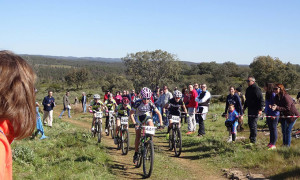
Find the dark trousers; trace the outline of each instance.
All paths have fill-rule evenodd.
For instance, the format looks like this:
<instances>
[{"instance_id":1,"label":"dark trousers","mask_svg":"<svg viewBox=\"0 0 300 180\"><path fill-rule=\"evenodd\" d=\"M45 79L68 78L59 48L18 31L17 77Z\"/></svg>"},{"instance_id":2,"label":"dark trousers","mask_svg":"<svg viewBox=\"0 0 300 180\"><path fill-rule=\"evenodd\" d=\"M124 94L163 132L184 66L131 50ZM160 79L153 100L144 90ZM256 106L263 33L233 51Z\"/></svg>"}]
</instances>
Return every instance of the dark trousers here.
<instances>
[{"instance_id":1,"label":"dark trousers","mask_svg":"<svg viewBox=\"0 0 300 180\"><path fill-rule=\"evenodd\" d=\"M202 116L200 115L202 114L196 114L196 118L198 115L199 123L199 127L198 134L201 135L205 135L205 129L204 120Z\"/></svg>"},{"instance_id":2,"label":"dark trousers","mask_svg":"<svg viewBox=\"0 0 300 180\"><path fill-rule=\"evenodd\" d=\"M254 110L251 111L249 108L248 110L248 123L250 131L250 136L249 138L251 143L255 143L256 142L257 130L258 113L258 111L256 110L252 111Z\"/></svg>"},{"instance_id":3,"label":"dark trousers","mask_svg":"<svg viewBox=\"0 0 300 180\"><path fill-rule=\"evenodd\" d=\"M278 137L277 128L279 117L274 118L276 119L271 118L267 118L267 122L270 132L270 144L275 145Z\"/></svg>"},{"instance_id":4,"label":"dark trousers","mask_svg":"<svg viewBox=\"0 0 300 180\"><path fill-rule=\"evenodd\" d=\"M107 129L109 122L109 116L106 116L106 121L105 128Z\"/></svg>"}]
</instances>

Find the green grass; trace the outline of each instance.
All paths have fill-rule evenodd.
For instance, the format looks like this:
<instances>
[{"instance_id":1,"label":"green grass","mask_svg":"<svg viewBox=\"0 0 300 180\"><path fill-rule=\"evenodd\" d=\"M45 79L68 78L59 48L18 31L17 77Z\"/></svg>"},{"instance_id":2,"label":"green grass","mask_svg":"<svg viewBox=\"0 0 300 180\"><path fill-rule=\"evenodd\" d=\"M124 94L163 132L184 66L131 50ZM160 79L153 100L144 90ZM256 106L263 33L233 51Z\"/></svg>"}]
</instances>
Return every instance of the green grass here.
<instances>
[{"instance_id":1,"label":"green grass","mask_svg":"<svg viewBox=\"0 0 300 180\"><path fill-rule=\"evenodd\" d=\"M13 156L13 173L14 179L114 179L115 176L111 173L111 165L112 165L110 157L106 153L106 149L100 144L96 144L95 139L92 139L90 133L86 130L80 129L68 123L63 122L55 118L55 122L52 129L45 127L46 135L50 138L42 140L37 138L33 140L28 139L20 141L16 141L12 144Z\"/></svg>"}]
</instances>

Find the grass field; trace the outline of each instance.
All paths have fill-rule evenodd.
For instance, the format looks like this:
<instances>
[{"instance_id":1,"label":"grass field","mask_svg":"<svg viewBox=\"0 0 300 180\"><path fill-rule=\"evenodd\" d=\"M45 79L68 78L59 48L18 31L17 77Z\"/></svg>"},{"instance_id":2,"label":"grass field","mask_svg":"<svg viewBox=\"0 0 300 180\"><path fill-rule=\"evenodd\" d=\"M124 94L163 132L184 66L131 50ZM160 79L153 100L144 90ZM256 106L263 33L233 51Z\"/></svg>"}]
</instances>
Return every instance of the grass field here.
<instances>
[{"instance_id":1,"label":"grass field","mask_svg":"<svg viewBox=\"0 0 300 180\"><path fill-rule=\"evenodd\" d=\"M224 123L225 119L219 116L214 116L214 114L220 115L224 110L224 104L212 104L209 111L210 114L205 122L206 130L206 136L199 138L196 134L186 135L188 125L184 124L182 128L183 138L183 153L179 158L173 157L173 152L167 151L167 142L165 139L165 130L156 133L155 142L155 165L152 179L214 179L218 177L222 178L222 174L221 169L226 168L241 170L244 174L251 173L262 173L267 177L275 179L300 178L300 139L293 138L291 148L281 147L282 143L282 138L279 124L278 129L279 135L277 143L277 150L271 151L266 150L269 139L268 131L259 131L256 145L252 146L247 146L249 134L249 130L247 127L247 118L244 119L246 129L243 133L238 133L237 137L245 137L245 139L240 139L235 143L227 143L226 140L228 136ZM91 114L80 114L80 106L72 109L72 123L67 117L67 111L62 120L55 118L54 128L45 127L46 134L50 138L43 140L35 139L33 140L27 139L20 141L15 141L12 145L14 156L13 169L14 175L14 179L128 179L132 179L141 178L142 170L133 168L132 161L134 136L133 129L130 127L130 153L126 156L122 156L120 151L116 150L111 138L105 138L101 144L97 144L95 139L92 138L88 130L91 122ZM61 104L54 109L56 118L61 110ZM259 130L265 125L264 119L258 122ZM298 119L294 129L300 128L300 123Z\"/></svg>"}]
</instances>

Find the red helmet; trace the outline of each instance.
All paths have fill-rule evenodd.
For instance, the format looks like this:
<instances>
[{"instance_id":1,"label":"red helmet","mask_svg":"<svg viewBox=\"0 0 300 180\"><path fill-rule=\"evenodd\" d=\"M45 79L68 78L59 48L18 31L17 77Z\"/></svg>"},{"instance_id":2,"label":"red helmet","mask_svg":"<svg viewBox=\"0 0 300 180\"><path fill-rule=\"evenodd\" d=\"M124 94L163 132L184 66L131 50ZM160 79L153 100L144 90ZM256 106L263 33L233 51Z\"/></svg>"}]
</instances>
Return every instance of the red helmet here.
<instances>
[{"instance_id":1,"label":"red helmet","mask_svg":"<svg viewBox=\"0 0 300 180\"><path fill-rule=\"evenodd\" d=\"M123 104L129 104L129 99L126 97L125 96L122 100Z\"/></svg>"}]
</instances>

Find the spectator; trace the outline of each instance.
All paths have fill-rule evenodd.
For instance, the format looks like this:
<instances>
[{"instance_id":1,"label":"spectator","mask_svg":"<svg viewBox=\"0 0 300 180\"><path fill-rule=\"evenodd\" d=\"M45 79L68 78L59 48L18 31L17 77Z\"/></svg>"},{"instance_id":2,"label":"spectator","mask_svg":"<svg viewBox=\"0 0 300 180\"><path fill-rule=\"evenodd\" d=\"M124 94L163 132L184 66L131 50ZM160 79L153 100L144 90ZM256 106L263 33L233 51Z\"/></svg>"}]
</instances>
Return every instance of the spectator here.
<instances>
[{"instance_id":1,"label":"spectator","mask_svg":"<svg viewBox=\"0 0 300 180\"><path fill-rule=\"evenodd\" d=\"M196 130L196 122L195 115L196 109L198 106L198 102L195 101L195 100L197 97L198 96L196 90L192 87L194 86L190 84L188 87L189 89L189 102L187 106L188 110L189 117L187 118L188 120L188 132L185 134L189 134L188 135L195 132Z\"/></svg>"},{"instance_id":2,"label":"spectator","mask_svg":"<svg viewBox=\"0 0 300 180\"><path fill-rule=\"evenodd\" d=\"M249 76L247 81L248 85L248 87L245 94L246 99L244 107L244 112L248 107L248 123L250 130L250 135L249 140L250 138L250 144L256 143L257 129L257 125L258 115L259 117L262 113L264 102L261 90L256 84L255 82L255 78L251 76Z\"/></svg>"},{"instance_id":3,"label":"spectator","mask_svg":"<svg viewBox=\"0 0 300 180\"><path fill-rule=\"evenodd\" d=\"M169 100L173 98L172 92L171 94L168 90L168 88L169 87L165 86L163 88L163 93L159 98L157 102L157 103L161 108L162 109L165 105L165 104L169 102ZM166 117L163 117L164 124L167 126L168 126L168 121Z\"/></svg>"},{"instance_id":4,"label":"spectator","mask_svg":"<svg viewBox=\"0 0 300 180\"><path fill-rule=\"evenodd\" d=\"M85 92L82 92L82 96L81 100L83 111L83 113L86 113L86 108L87 98Z\"/></svg>"},{"instance_id":5,"label":"spectator","mask_svg":"<svg viewBox=\"0 0 300 180\"><path fill-rule=\"evenodd\" d=\"M194 85L194 89L195 89L198 95L202 92L201 87L200 89L198 83L195 83Z\"/></svg>"},{"instance_id":6,"label":"spectator","mask_svg":"<svg viewBox=\"0 0 300 180\"><path fill-rule=\"evenodd\" d=\"M39 111L39 104L40 103L36 102L36 126L37 130L36 131L33 135L32 138L35 138L40 132L42 135L40 139L44 139L48 137L46 136L45 135L42 122L41 119L41 117Z\"/></svg>"},{"instance_id":7,"label":"spectator","mask_svg":"<svg viewBox=\"0 0 300 180\"><path fill-rule=\"evenodd\" d=\"M77 105L79 102L78 97L75 97L74 104L75 105Z\"/></svg>"},{"instance_id":8,"label":"spectator","mask_svg":"<svg viewBox=\"0 0 300 180\"><path fill-rule=\"evenodd\" d=\"M64 95L63 100L63 108L64 108L60 115L59 114L59 118L62 118L63 113L67 110L68 110L68 117L71 118L70 112L71 106L70 108L69 93L67 90L65 97Z\"/></svg>"},{"instance_id":9,"label":"spectator","mask_svg":"<svg viewBox=\"0 0 300 180\"><path fill-rule=\"evenodd\" d=\"M238 128L236 128L240 131L242 131L244 130L242 126L239 124L242 124L243 120L243 109L240 98L238 94L239 93L236 93L235 89L232 85L229 89L229 93L230 93L227 97L226 101L226 105L224 114L227 115L228 106L229 104L233 104L235 108L235 111L239 114L238 123ZM225 117L228 118L227 116Z\"/></svg>"},{"instance_id":10,"label":"spectator","mask_svg":"<svg viewBox=\"0 0 300 180\"><path fill-rule=\"evenodd\" d=\"M130 106L132 103L131 96L127 90L123 90L123 93L122 98L127 97L129 99L130 103L129 102Z\"/></svg>"},{"instance_id":11,"label":"spectator","mask_svg":"<svg viewBox=\"0 0 300 180\"><path fill-rule=\"evenodd\" d=\"M243 95L241 91L241 87L237 87L239 88L236 88L236 92L238 95L240 99L242 107L244 106L245 102L245 95ZM240 116L239 119L237 130L239 132L240 132L244 131L243 124L243 116Z\"/></svg>"},{"instance_id":12,"label":"spectator","mask_svg":"<svg viewBox=\"0 0 300 180\"><path fill-rule=\"evenodd\" d=\"M104 101L102 102L105 102L108 98L108 94L109 96L110 92L109 90L106 90L104 97Z\"/></svg>"},{"instance_id":13,"label":"spectator","mask_svg":"<svg viewBox=\"0 0 300 180\"><path fill-rule=\"evenodd\" d=\"M272 105L275 104L275 95L273 88L274 90L274 84L272 83L265 83L264 89L266 93L265 96L265 108L264 113L265 111L266 116L273 116L271 117L267 117L267 122L270 132L270 140L268 146L269 150L276 149L277 133L277 127L280 113L278 112L280 111L273 111L272 109Z\"/></svg>"},{"instance_id":14,"label":"spectator","mask_svg":"<svg viewBox=\"0 0 300 180\"><path fill-rule=\"evenodd\" d=\"M153 92L153 97L155 105L162 115L162 110L160 106L158 106L157 102L160 96L160 92L156 90L156 91ZM160 123L159 122L158 116L156 112L154 110L153 112L153 122L156 124Z\"/></svg>"},{"instance_id":15,"label":"spectator","mask_svg":"<svg viewBox=\"0 0 300 180\"><path fill-rule=\"evenodd\" d=\"M0 180L12 180L12 153L10 145L14 139L22 139L31 135L35 128L36 119L35 112L35 99L34 84L36 76L34 72L30 66L25 60L18 56L8 51L0 51L0 121Z\"/></svg>"},{"instance_id":16,"label":"spectator","mask_svg":"<svg viewBox=\"0 0 300 180\"><path fill-rule=\"evenodd\" d=\"M275 103L272 107L272 110L276 110L280 111L281 115L286 116L299 116L300 114L297 110L294 103L292 98L291 97L286 91L283 85L281 84L276 84L274 90L276 94L275 99ZM292 129L297 119L296 117L291 118L289 117L286 118L280 117L280 121L282 129L283 139L283 145L289 147L291 144L291 135Z\"/></svg>"},{"instance_id":17,"label":"spectator","mask_svg":"<svg viewBox=\"0 0 300 180\"><path fill-rule=\"evenodd\" d=\"M118 91L117 90L116 95L114 98L117 104L119 105L122 101L122 96L120 95L120 91Z\"/></svg>"},{"instance_id":18,"label":"spectator","mask_svg":"<svg viewBox=\"0 0 300 180\"><path fill-rule=\"evenodd\" d=\"M196 101L198 104L198 113L197 115L199 119L199 125L198 136L202 136L205 135L205 131L204 120L206 120L207 112L208 114L208 109L211 97L211 95L209 91L207 91L207 87L206 84L203 84L201 85L202 91L196 99Z\"/></svg>"},{"instance_id":19,"label":"spectator","mask_svg":"<svg viewBox=\"0 0 300 180\"><path fill-rule=\"evenodd\" d=\"M130 96L131 94L131 101L133 105L136 100L136 96L137 96L134 89L132 90Z\"/></svg>"},{"instance_id":20,"label":"spectator","mask_svg":"<svg viewBox=\"0 0 300 180\"><path fill-rule=\"evenodd\" d=\"M52 97L53 93L50 89L48 92L48 96L44 97L42 104L43 104L44 108L44 112L43 119L44 125L46 125L50 127L52 127L53 117L53 109L55 106L55 100L53 96Z\"/></svg>"}]
</instances>

